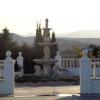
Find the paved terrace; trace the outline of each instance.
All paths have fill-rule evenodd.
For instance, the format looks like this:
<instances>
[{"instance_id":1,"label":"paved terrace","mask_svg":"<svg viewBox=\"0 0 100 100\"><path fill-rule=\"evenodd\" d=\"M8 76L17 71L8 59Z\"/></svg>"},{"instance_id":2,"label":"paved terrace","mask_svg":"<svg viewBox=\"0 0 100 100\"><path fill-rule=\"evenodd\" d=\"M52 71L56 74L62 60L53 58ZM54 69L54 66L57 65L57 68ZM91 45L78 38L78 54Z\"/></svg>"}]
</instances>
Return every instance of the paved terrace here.
<instances>
[{"instance_id":1,"label":"paved terrace","mask_svg":"<svg viewBox=\"0 0 100 100\"><path fill-rule=\"evenodd\" d=\"M78 85L73 85L73 83L69 83L71 84L64 82L41 82L43 83L39 82L37 83L33 83L35 84L31 83L17 84L16 83L15 89L15 93L14 97L12 96L10 96L0 97L0 100L100 100L100 96L98 95L88 95L80 96L79 91L80 93L80 86Z\"/></svg>"},{"instance_id":2,"label":"paved terrace","mask_svg":"<svg viewBox=\"0 0 100 100\"><path fill-rule=\"evenodd\" d=\"M29 96L34 95L51 95L66 94L75 94L80 93L80 86L78 85L73 85L73 83L62 82L58 82L57 81L53 82L39 82L34 84L32 83L18 84L16 84L15 91L15 96L25 96L23 95L27 96L31 95Z\"/></svg>"}]
</instances>

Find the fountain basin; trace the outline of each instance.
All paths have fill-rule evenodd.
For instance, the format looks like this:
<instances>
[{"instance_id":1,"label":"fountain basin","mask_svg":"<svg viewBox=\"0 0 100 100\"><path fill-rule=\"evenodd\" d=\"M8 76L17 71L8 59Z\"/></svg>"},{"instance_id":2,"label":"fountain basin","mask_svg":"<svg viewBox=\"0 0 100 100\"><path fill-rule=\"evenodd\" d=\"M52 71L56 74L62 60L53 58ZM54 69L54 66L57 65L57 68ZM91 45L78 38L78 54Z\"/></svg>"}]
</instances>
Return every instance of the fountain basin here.
<instances>
[{"instance_id":1,"label":"fountain basin","mask_svg":"<svg viewBox=\"0 0 100 100\"><path fill-rule=\"evenodd\" d=\"M34 59L32 60L39 64L47 65L54 64L58 61L54 59Z\"/></svg>"}]
</instances>

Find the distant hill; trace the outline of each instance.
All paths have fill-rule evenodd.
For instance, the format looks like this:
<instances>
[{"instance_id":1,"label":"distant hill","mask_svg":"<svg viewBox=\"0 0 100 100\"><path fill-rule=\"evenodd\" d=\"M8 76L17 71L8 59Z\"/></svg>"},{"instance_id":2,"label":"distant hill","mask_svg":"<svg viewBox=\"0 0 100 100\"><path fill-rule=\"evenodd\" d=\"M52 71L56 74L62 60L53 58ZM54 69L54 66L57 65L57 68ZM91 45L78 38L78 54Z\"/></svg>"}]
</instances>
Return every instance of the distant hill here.
<instances>
[{"instance_id":1,"label":"distant hill","mask_svg":"<svg viewBox=\"0 0 100 100\"><path fill-rule=\"evenodd\" d=\"M18 44L19 45L21 46L25 41L27 44L31 46L32 45L34 45L34 37L32 36L26 37L22 36L12 33L12 37L14 42L15 40Z\"/></svg>"},{"instance_id":2,"label":"distant hill","mask_svg":"<svg viewBox=\"0 0 100 100\"><path fill-rule=\"evenodd\" d=\"M100 38L72 38L76 41L78 41L84 43L92 44L96 45L100 45Z\"/></svg>"},{"instance_id":3,"label":"distant hill","mask_svg":"<svg viewBox=\"0 0 100 100\"><path fill-rule=\"evenodd\" d=\"M100 30L80 30L82 31L78 31L74 32L68 34L70 34L69 37L72 38L100 38Z\"/></svg>"},{"instance_id":4,"label":"distant hill","mask_svg":"<svg viewBox=\"0 0 100 100\"><path fill-rule=\"evenodd\" d=\"M80 48L85 48L89 46L91 44L87 43L84 43L80 41L75 40L72 38L57 38L57 42L59 47L59 50L62 51L67 49L68 50L79 47Z\"/></svg>"},{"instance_id":5,"label":"distant hill","mask_svg":"<svg viewBox=\"0 0 100 100\"><path fill-rule=\"evenodd\" d=\"M83 48L87 47L91 44L100 45L100 38L57 38L57 41L59 48L60 51L67 49L71 49L77 47ZM26 37L21 36L13 33L12 35L13 41L15 41L19 44L17 45L22 45L24 41L25 42L29 45L32 46L34 45L34 41L35 37L32 36Z\"/></svg>"}]
</instances>

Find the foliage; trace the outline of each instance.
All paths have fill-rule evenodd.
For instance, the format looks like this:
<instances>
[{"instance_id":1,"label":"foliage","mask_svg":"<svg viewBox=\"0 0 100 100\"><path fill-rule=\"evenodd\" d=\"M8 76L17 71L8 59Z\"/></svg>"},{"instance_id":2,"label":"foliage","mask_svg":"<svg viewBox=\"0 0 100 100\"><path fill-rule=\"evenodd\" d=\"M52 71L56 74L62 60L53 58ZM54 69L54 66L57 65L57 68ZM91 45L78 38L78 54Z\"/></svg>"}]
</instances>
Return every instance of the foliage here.
<instances>
[{"instance_id":1,"label":"foliage","mask_svg":"<svg viewBox=\"0 0 100 100\"><path fill-rule=\"evenodd\" d=\"M39 28L37 27L35 40L34 49L33 50L34 58L38 58L38 59L43 57L43 47L38 44L39 43L43 41L43 39L41 31L41 27L39 25Z\"/></svg>"},{"instance_id":2,"label":"foliage","mask_svg":"<svg viewBox=\"0 0 100 100\"><path fill-rule=\"evenodd\" d=\"M33 63L32 58L33 60L33 47L28 46L25 42L24 42L22 46L21 45L21 49L24 59L24 73L33 73L34 72Z\"/></svg>"},{"instance_id":3,"label":"foliage","mask_svg":"<svg viewBox=\"0 0 100 100\"><path fill-rule=\"evenodd\" d=\"M55 57L58 50L58 44L57 46L56 40L55 33L53 31L51 39L51 43L56 43L56 44L53 44L50 49L51 49L51 58L54 58Z\"/></svg>"},{"instance_id":4,"label":"foliage","mask_svg":"<svg viewBox=\"0 0 100 100\"><path fill-rule=\"evenodd\" d=\"M90 45L88 49L89 49L89 55L88 53L89 57L100 57L100 47L95 45Z\"/></svg>"},{"instance_id":5,"label":"foliage","mask_svg":"<svg viewBox=\"0 0 100 100\"><path fill-rule=\"evenodd\" d=\"M1 56L0 54L0 59L4 59L5 58L5 54L7 50L11 50L11 51L15 50L16 52L16 49L15 49L17 46L16 42L12 40L12 36L8 29L6 27L5 29L4 27L3 32L0 36L0 50Z\"/></svg>"},{"instance_id":6,"label":"foliage","mask_svg":"<svg viewBox=\"0 0 100 100\"><path fill-rule=\"evenodd\" d=\"M75 48L75 52L78 58L82 57L82 50L79 48Z\"/></svg>"}]
</instances>

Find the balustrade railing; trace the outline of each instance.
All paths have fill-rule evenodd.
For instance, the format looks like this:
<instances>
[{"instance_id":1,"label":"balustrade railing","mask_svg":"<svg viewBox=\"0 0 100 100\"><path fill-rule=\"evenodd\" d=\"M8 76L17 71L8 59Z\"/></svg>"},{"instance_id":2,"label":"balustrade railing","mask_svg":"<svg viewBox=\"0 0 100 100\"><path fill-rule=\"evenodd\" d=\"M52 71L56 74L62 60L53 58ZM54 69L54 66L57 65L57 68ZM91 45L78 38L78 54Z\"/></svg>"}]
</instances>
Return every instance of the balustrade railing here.
<instances>
[{"instance_id":1,"label":"balustrade railing","mask_svg":"<svg viewBox=\"0 0 100 100\"><path fill-rule=\"evenodd\" d=\"M91 74L93 78L100 77L100 58L90 58L91 68L91 73L93 74ZM79 68L79 58L63 58L62 61L62 67L64 68L68 67L68 68L72 67L70 68Z\"/></svg>"},{"instance_id":2,"label":"balustrade railing","mask_svg":"<svg viewBox=\"0 0 100 100\"><path fill-rule=\"evenodd\" d=\"M65 67L79 67L79 58L63 58L62 61L62 65L63 69Z\"/></svg>"}]
</instances>

